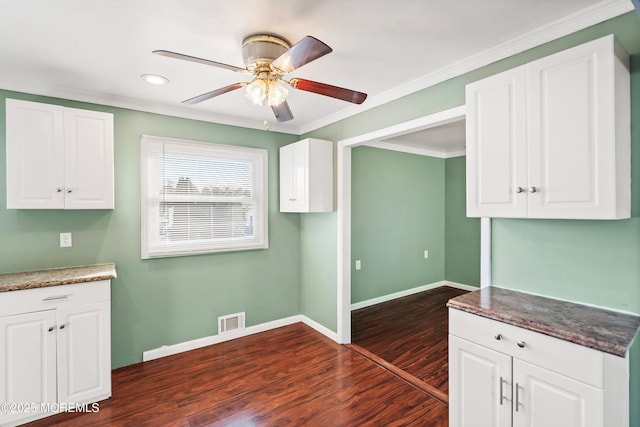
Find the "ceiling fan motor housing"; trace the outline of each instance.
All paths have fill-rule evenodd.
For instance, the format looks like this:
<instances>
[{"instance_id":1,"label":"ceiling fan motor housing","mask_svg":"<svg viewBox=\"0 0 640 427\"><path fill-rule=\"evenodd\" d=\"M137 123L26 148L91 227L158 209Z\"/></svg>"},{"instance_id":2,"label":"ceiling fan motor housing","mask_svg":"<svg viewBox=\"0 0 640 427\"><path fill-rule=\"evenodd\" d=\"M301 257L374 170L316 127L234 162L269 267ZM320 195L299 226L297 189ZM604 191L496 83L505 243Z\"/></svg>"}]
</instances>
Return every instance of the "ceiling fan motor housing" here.
<instances>
[{"instance_id":1,"label":"ceiling fan motor housing","mask_svg":"<svg viewBox=\"0 0 640 427\"><path fill-rule=\"evenodd\" d=\"M245 66L251 71L264 67L268 67L270 63L281 55L291 47L290 43L286 40L280 37L272 35L259 34L250 36L243 40L242 47L242 53Z\"/></svg>"}]
</instances>

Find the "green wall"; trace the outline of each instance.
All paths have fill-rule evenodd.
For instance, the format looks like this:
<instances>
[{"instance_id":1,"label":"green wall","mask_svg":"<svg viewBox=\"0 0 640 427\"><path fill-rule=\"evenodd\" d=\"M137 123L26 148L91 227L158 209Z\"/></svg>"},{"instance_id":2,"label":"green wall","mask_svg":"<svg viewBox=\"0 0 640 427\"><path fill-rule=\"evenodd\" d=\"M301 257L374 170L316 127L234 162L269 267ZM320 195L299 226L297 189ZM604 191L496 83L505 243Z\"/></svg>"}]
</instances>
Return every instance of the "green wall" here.
<instances>
[{"instance_id":1,"label":"green wall","mask_svg":"<svg viewBox=\"0 0 640 427\"><path fill-rule=\"evenodd\" d=\"M245 311L247 326L300 314L300 226L299 215L280 214L278 207L278 147L297 140L297 136L239 128L97 105L74 102L4 91L0 91L0 273L56 267L111 262L116 264L118 277L112 283L112 366L117 367L141 361L143 351L171 344L217 334L217 316ZM263 250L145 260L140 260L140 154L139 141L142 134L154 135L245 146L267 148L269 152L269 249ZM6 210L5 143L5 97L15 98L109 112L115 115L115 207L113 211ZM59 248L59 232L73 232L73 248Z\"/></svg>"},{"instance_id":2,"label":"green wall","mask_svg":"<svg viewBox=\"0 0 640 427\"><path fill-rule=\"evenodd\" d=\"M445 240L444 232L445 202L445 160L436 158L363 146L352 149L352 199L351 242L352 246L351 301L355 303L444 280ZM362 270L355 271L355 260L362 260ZM424 260L423 253L425 249L429 250L429 258Z\"/></svg>"},{"instance_id":3,"label":"green wall","mask_svg":"<svg viewBox=\"0 0 640 427\"><path fill-rule=\"evenodd\" d=\"M445 165L445 187L446 191L445 204L445 280L475 286L480 286L480 220L476 218L466 218L466 156L447 159Z\"/></svg>"}]
</instances>

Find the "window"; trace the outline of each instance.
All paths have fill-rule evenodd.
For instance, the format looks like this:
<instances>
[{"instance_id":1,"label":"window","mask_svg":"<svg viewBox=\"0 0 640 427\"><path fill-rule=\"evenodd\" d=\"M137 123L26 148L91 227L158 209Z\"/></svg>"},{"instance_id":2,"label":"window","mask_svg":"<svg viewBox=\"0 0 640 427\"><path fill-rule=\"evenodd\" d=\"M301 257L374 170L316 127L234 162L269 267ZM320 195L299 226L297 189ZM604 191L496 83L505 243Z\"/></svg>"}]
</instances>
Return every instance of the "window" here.
<instances>
[{"instance_id":1,"label":"window","mask_svg":"<svg viewBox=\"0 0 640 427\"><path fill-rule=\"evenodd\" d=\"M147 136L141 137L141 259L171 256L264 248L268 248L267 163L267 150Z\"/></svg>"}]
</instances>

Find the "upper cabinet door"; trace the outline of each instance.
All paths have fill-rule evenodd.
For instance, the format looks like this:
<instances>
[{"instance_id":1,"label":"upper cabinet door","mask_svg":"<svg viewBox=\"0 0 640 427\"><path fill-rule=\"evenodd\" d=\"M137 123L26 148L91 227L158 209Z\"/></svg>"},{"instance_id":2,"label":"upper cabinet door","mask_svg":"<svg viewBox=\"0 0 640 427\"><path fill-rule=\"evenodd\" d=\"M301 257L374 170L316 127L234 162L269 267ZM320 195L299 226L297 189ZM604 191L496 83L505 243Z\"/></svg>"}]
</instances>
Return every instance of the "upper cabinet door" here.
<instances>
[{"instance_id":1,"label":"upper cabinet door","mask_svg":"<svg viewBox=\"0 0 640 427\"><path fill-rule=\"evenodd\" d=\"M467 216L587 219L621 219L630 217L630 83L627 53L615 44L613 36L607 36L467 85Z\"/></svg>"},{"instance_id":2,"label":"upper cabinet door","mask_svg":"<svg viewBox=\"0 0 640 427\"><path fill-rule=\"evenodd\" d=\"M466 91L467 114L466 118L467 180L467 215L475 217L527 217L527 205L526 188L527 184L526 133L526 67L522 66L490 77L468 85Z\"/></svg>"},{"instance_id":3,"label":"upper cabinet door","mask_svg":"<svg viewBox=\"0 0 640 427\"><path fill-rule=\"evenodd\" d=\"M55 105L7 99L6 103L7 143L7 209L114 209L113 114L67 108Z\"/></svg>"},{"instance_id":4,"label":"upper cabinet door","mask_svg":"<svg viewBox=\"0 0 640 427\"><path fill-rule=\"evenodd\" d=\"M114 203L113 115L101 112L66 108L64 112L65 128L65 188L66 194L65 209L113 209Z\"/></svg>"},{"instance_id":5,"label":"upper cabinet door","mask_svg":"<svg viewBox=\"0 0 640 427\"><path fill-rule=\"evenodd\" d=\"M281 147L280 152L280 212L331 212L333 208L333 142L315 139L306 139L301 141Z\"/></svg>"},{"instance_id":6,"label":"upper cabinet door","mask_svg":"<svg viewBox=\"0 0 640 427\"><path fill-rule=\"evenodd\" d=\"M618 187L618 173L627 173L629 166L629 132L616 129L616 114L624 115L629 109L628 99L629 93L628 73L614 53L613 37L606 37L533 62L528 65L529 191L529 216L539 218L615 218L619 216L619 203L625 204L628 218L628 201ZM625 149L627 158L616 159L618 149ZM622 184L626 194L630 194L627 177L626 184ZM616 93L616 83L622 89Z\"/></svg>"},{"instance_id":7,"label":"upper cabinet door","mask_svg":"<svg viewBox=\"0 0 640 427\"><path fill-rule=\"evenodd\" d=\"M12 209L64 209L64 174L63 107L53 105L6 99L6 137L7 208Z\"/></svg>"}]
</instances>

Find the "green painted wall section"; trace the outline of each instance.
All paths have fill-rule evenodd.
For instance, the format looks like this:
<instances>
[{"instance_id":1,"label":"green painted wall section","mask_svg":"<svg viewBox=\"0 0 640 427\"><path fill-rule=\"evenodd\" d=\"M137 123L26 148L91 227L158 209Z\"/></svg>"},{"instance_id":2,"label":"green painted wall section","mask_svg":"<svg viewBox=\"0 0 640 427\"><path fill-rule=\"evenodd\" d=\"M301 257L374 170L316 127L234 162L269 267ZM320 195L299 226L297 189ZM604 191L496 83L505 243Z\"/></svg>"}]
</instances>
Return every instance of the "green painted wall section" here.
<instances>
[{"instance_id":1,"label":"green painted wall section","mask_svg":"<svg viewBox=\"0 0 640 427\"><path fill-rule=\"evenodd\" d=\"M327 233L326 230L337 230L337 213L322 213L300 214L301 264L301 313L331 330L337 333L337 232Z\"/></svg>"},{"instance_id":2,"label":"green painted wall section","mask_svg":"<svg viewBox=\"0 0 640 427\"><path fill-rule=\"evenodd\" d=\"M441 159L363 146L352 149L352 231L351 302L355 303L444 280L445 241L444 236L445 188L444 178L445 160ZM362 260L362 270L355 271L355 260ZM429 249L429 258L424 260L423 251Z\"/></svg>"},{"instance_id":3,"label":"green painted wall section","mask_svg":"<svg viewBox=\"0 0 640 427\"><path fill-rule=\"evenodd\" d=\"M476 218L466 218L466 156L447 159L445 163L445 194L445 280L467 285L480 286L480 220Z\"/></svg>"},{"instance_id":4,"label":"green painted wall section","mask_svg":"<svg viewBox=\"0 0 640 427\"><path fill-rule=\"evenodd\" d=\"M87 104L4 91L0 91L0 272L10 272L115 261L118 277L112 284L112 366L117 367L141 361L143 351L171 344L217 334L217 316L245 311L247 326L300 314L300 229L299 215L287 215L278 213L278 147L299 139L294 136L214 124L91 104ZM269 150L269 207L270 249L264 250L146 260L140 260L140 154L139 141L142 134L162 136L264 148ZM110 112L115 114L115 209L111 211L6 210L5 143L5 97L16 98ZM59 232L73 232L73 248L59 248Z\"/></svg>"}]
</instances>

